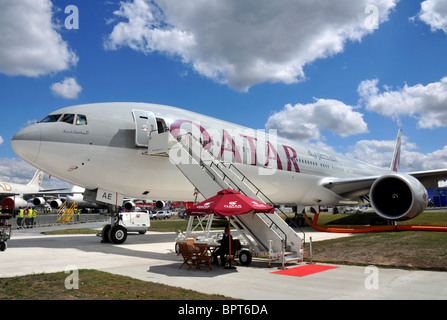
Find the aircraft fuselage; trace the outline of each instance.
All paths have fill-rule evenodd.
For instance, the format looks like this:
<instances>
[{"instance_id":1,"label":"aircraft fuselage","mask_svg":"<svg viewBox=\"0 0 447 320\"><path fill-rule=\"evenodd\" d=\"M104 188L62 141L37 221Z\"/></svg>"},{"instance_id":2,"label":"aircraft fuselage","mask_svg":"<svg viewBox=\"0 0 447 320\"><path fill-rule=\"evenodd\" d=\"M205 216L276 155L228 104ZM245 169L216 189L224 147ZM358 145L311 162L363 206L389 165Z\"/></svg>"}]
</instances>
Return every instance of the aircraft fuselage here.
<instances>
[{"instance_id":1,"label":"aircraft fuselage","mask_svg":"<svg viewBox=\"0 0 447 320\"><path fill-rule=\"evenodd\" d=\"M57 178L91 190L98 188L115 191L132 198L185 201L194 199L194 187L167 157L147 156L147 136L168 130L175 136L191 132L202 144L204 148L223 161L234 163L246 176L276 203L313 205L336 204L345 199L321 185L329 178L339 178L358 177L387 174L390 170L380 168L327 151L277 137L274 133L251 129L186 110L161 105L138 103L104 103L66 107L51 113L49 118L22 130L13 137L12 144L14 151L27 162Z\"/></svg>"}]
</instances>

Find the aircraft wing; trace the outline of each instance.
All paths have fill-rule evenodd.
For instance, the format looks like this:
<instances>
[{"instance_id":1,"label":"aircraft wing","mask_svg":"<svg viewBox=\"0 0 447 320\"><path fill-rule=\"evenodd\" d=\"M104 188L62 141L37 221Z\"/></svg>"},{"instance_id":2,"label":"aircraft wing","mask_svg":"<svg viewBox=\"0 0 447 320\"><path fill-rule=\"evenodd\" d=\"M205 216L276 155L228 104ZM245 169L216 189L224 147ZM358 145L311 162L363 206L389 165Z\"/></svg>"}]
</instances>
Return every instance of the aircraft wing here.
<instances>
[{"instance_id":1,"label":"aircraft wing","mask_svg":"<svg viewBox=\"0 0 447 320\"><path fill-rule=\"evenodd\" d=\"M362 177L325 180L322 185L324 187L331 190L342 197L349 198L367 195L372 185L376 179L380 177L380 175L372 176ZM425 188L429 188L438 187L438 180L447 180L447 169L442 169L440 170L434 170L405 173L406 174L412 176L417 179L423 184Z\"/></svg>"},{"instance_id":2,"label":"aircraft wing","mask_svg":"<svg viewBox=\"0 0 447 320\"><path fill-rule=\"evenodd\" d=\"M68 193L63 191L64 190L69 190L67 189L46 189L48 190L44 190L36 192L15 192L17 193L11 192L0 192L0 196L24 196L27 198L29 198L33 196L43 196L41 197L49 196L47 197Z\"/></svg>"},{"instance_id":3,"label":"aircraft wing","mask_svg":"<svg viewBox=\"0 0 447 320\"><path fill-rule=\"evenodd\" d=\"M322 185L326 188L331 190L335 193L339 195L344 198L351 198L356 197L363 196L368 194L370 188L376 179L381 176L368 176L366 177L346 178L340 179L326 180Z\"/></svg>"},{"instance_id":4,"label":"aircraft wing","mask_svg":"<svg viewBox=\"0 0 447 320\"><path fill-rule=\"evenodd\" d=\"M437 187L438 185L438 181L441 180L447 180L447 170L445 169L441 169L439 170L435 170L423 171L407 173L410 175L414 177L420 181L426 188L430 188Z\"/></svg>"}]
</instances>

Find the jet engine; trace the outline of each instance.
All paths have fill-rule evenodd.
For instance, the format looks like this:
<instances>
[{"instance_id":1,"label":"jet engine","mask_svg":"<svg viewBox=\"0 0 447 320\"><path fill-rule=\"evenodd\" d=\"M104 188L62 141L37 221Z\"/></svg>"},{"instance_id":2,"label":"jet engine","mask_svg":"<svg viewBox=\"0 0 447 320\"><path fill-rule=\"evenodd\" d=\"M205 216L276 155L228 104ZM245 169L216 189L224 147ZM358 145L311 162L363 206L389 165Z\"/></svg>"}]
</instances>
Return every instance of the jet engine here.
<instances>
[{"instance_id":1,"label":"jet engine","mask_svg":"<svg viewBox=\"0 0 447 320\"><path fill-rule=\"evenodd\" d=\"M165 207L166 203L165 205L165 202L159 200L155 202L155 206L157 209L161 209Z\"/></svg>"},{"instance_id":2,"label":"jet engine","mask_svg":"<svg viewBox=\"0 0 447 320\"><path fill-rule=\"evenodd\" d=\"M20 208L26 208L28 205L27 201L20 197L7 197L3 199L2 203L2 207L3 209L12 210L17 210Z\"/></svg>"},{"instance_id":3,"label":"jet engine","mask_svg":"<svg viewBox=\"0 0 447 320\"><path fill-rule=\"evenodd\" d=\"M56 209L62 206L63 202L59 199L54 199L56 200L52 200L50 203L51 208Z\"/></svg>"},{"instance_id":4,"label":"jet engine","mask_svg":"<svg viewBox=\"0 0 447 320\"><path fill-rule=\"evenodd\" d=\"M374 182L370 190L370 201L373 208L377 214L383 218L390 220L408 220L414 218L424 211L427 205L427 192L424 186L415 178L408 175L396 173L382 176Z\"/></svg>"},{"instance_id":5,"label":"jet engine","mask_svg":"<svg viewBox=\"0 0 447 320\"><path fill-rule=\"evenodd\" d=\"M46 202L44 198L42 197L37 197L35 198L34 198L32 202L34 206L40 206L45 204Z\"/></svg>"},{"instance_id":6,"label":"jet engine","mask_svg":"<svg viewBox=\"0 0 447 320\"><path fill-rule=\"evenodd\" d=\"M124 203L124 209L127 211L134 211L135 207L135 203L131 201L126 201L128 202Z\"/></svg>"}]
</instances>

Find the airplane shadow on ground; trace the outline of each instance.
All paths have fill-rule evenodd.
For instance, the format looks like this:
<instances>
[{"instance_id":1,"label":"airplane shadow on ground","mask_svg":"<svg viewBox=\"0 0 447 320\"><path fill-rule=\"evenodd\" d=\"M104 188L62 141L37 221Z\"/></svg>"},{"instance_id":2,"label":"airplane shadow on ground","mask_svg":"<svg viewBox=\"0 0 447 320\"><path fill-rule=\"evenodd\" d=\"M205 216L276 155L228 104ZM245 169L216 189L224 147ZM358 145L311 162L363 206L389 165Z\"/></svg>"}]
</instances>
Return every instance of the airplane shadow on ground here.
<instances>
[{"instance_id":1,"label":"airplane shadow on ground","mask_svg":"<svg viewBox=\"0 0 447 320\"><path fill-rule=\"evenodd\" d=\"M151 235L139 235L129 233L126 242L120 245L108 243L101 243L101 238L95 235L55 235L47 236L43 235L36 237L28 238L16 237L12 236L8 243L8 250L14 250L14 248L29 248L31 251L33 248L64 249L75 249L90 253L95 252L99 253L119 255L125 257L131 257L170 261L176 260L181 261L181 256L178 257L174 251L174 247L166 253L150 251L139 248L133 248L132 245L147 244L154 244L173 241L174 234L163 237L156 237L153 240Z\"/></svg>"},{"instance_id":2,"label":"airplane shadow on ground","mask_svg":"<svg viewBox=\"0 0 447 320\"><path fill-rule=\"evenodd\" d=\"M219 267L214 264L209 272L205 269L199 269L195 270L195 267L191 267L188 271L188 266L184 266L179 269L182 263L181 256L179 260L181 261L165 265L161 265L149 266L148 273L152 273L161 274L170 277L186 277L207 278L211 278L237 272L237 268L233 269L224 269L224 267Z\"/></svg>"}]
</instances>

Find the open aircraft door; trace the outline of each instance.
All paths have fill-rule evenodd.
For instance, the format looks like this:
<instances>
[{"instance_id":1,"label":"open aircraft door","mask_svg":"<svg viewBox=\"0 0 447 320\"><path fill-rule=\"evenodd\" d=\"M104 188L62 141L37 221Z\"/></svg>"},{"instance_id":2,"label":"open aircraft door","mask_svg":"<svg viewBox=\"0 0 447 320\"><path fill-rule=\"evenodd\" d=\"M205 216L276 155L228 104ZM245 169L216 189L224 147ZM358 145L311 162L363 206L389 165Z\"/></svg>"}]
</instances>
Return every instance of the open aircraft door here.
<instances>
[{"instance_id":1,"label":"open aircraft door","mask_svg":"<svg viewBox=\"0 0 447 320\"><path fill-rule=\"evenodd\" d=\"M150 134L157 134L157 124L155 116L153 112L143 110L133 109L132 112L134 118L136 130L135 135L135 142L136 146L141 147L148 147L149 140Z\"/></svg>"}]
</instances>

